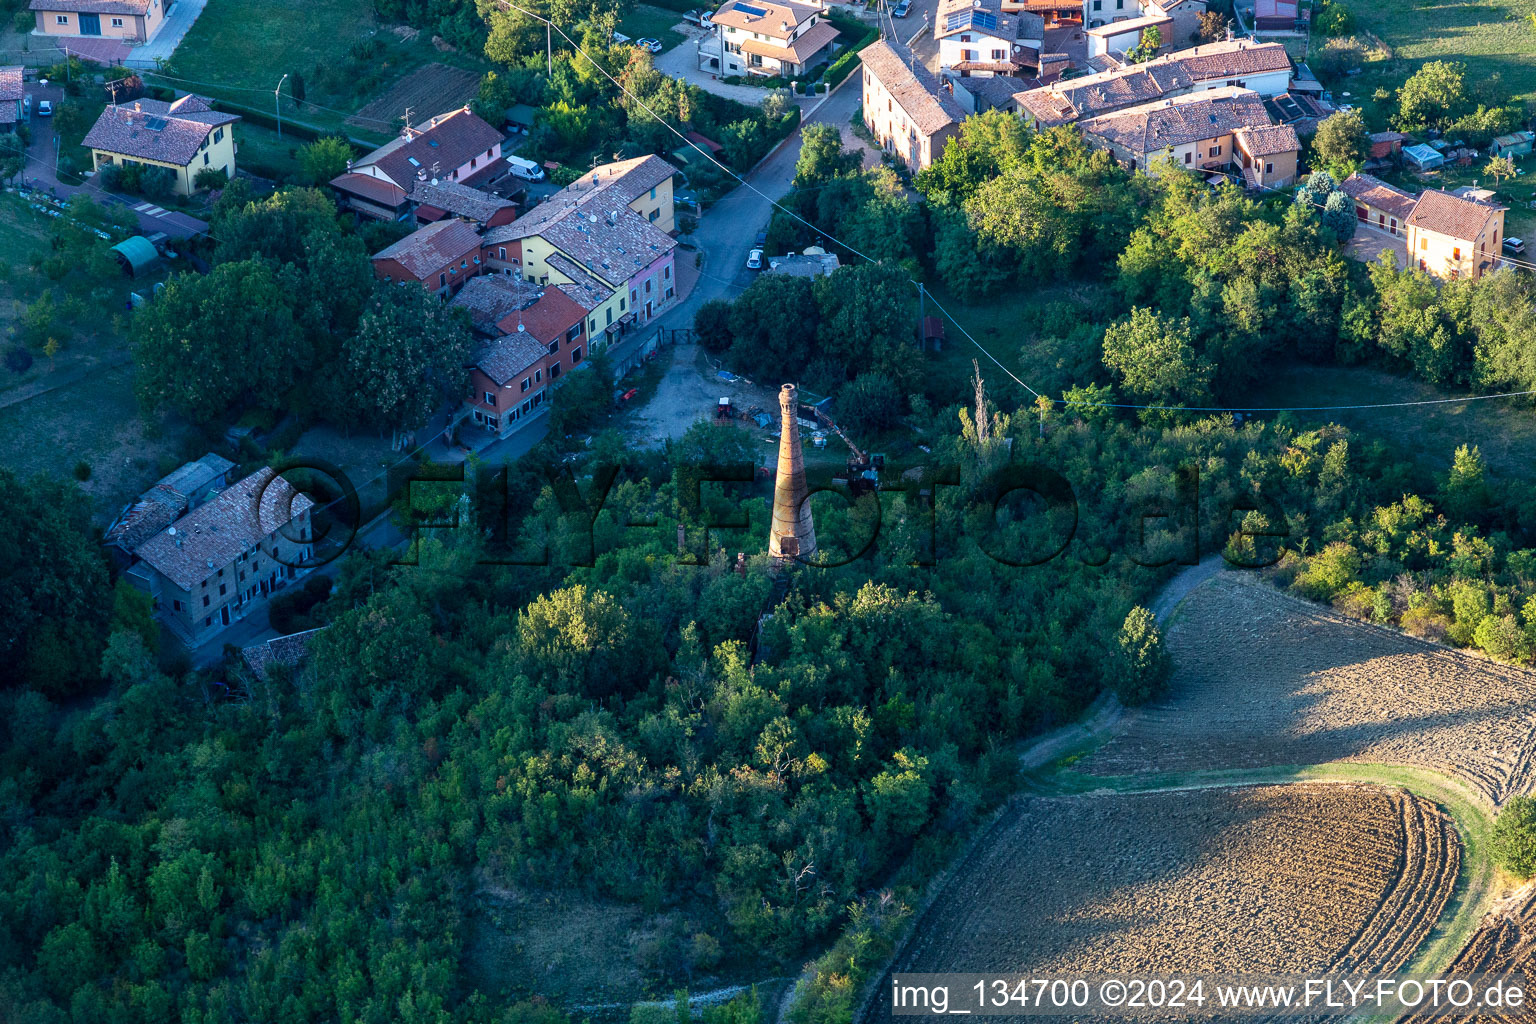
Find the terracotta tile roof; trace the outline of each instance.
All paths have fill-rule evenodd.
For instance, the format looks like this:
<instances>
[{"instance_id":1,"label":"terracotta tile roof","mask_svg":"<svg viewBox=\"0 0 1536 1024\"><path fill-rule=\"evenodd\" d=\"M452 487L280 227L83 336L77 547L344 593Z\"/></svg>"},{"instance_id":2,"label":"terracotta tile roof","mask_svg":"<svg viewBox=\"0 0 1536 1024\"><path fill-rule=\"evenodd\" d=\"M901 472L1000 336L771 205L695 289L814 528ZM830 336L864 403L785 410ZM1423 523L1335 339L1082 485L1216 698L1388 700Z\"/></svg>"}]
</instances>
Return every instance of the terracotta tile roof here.
<instances>
[{"instance_id":1,"label":"terracotta tile roof","mask_svg":"<svg viewBox=\"0 0 1536 1024\"><path fill-rule=\"evenodd\" d=\"M1083 121L1082 131L1134 154L1147 155L1159 152L1168 147L1184 145L1230 134L1240 127L1269 126L1268 114L1258 96L1250 91L1230 86L1208 92L1128 109Z\"/></svg>"},{"instance_id":2,"label":"terracotta tile roof","mask_svg":"<svg viewBox=\"0 0 1536 1024\"><path fill-rule=\"evenodd\" d=\"M185 166L193 160L203 142L216 128L241 120L238 115L215 112L208 108L206 102L170 104L145 97L131 105L107 106L82 142L82 146L115 154Z\"/></svg>"},{"instance_id":3,"label":"terracotta tile roof","mask_svg":"<svg viewBox=\"0 0 1536 1024\"><path fill-rule=\"evenodd\" d=\"M727 0L711 18L714 24L783 37L784 33L780 28L781 23L787 23L791 29L813 16L824 14L824 9L818 5L803 4L789 0Z\"/></svg>"},{"instance_id":4,"label":"terracotta tile roof","mask_svg":"<svg viewBox=\"0 0 1536 1024\"><path fill-rule=\"evenodd\" d=\"M506 384L537 364L547 355L547 343L539 341L530 334L511 333L500 338L481 349L476 355L474 364L498 386Z\"/></svg>"},{"instance_id":5,"label":"terracotta tile roof","mask_svg":"<svg viewBox=\"0 0 1536 1024\"><path fill-rule=\"evenodd\" d=\"M1246 151L1253 156L1268 156L1300 151L1300 142L1293 127L1287 125L1269 126L1246 126L1237 130L1234 134Z\"/></svg>"},{"instance_id":6,"label":"terracotta tile roof","mask_svg":"<svg viewBox=\"0 0 1536 1024\"><path fill-rule=\"evenodd\" d=\"M924 135L930 136L965 119L965 112L931 72L908 50L897 41L881 39L869 45L858 55L864 66L864 73L879 83Z\"/></svg>"},{"instance_id":7,"label":"terracotta tile roof","mask_svg":"<svg viewBox=\"0 0 1536 1024\"><path fill-rule=\"evenodd\" d=\"M280 665L291 667L297 666L307 657L309 643L328 626L309 630L274 638L263 643L246 647L241 650L241 656L253 674L259 679L265 681L271 668Z\"/></svg>"},{"instance_id":8,"label":"terracotta tile roof","mask_svg":"<svg viewBox=\"0 0 1536 1024\"><path fill-rule=\"evenodd\" d=\"M579 200L598 195L629 205L673 177L679 171L665 160L653 154L644 156L602 165L584 174L561 192L566 196ZM715 152L722 147L701 136L697 137ZM691 132L689 138L699 133Z\"/></svg>"},{"instance_id":9,"label":"terracotta tile roof","mask_svg":"<svg viewBox=\"0 0 1536 1024\"><path fill-rule=\"evenodd\" d=\"M958 81L957 85L978 99L978 111L993 108L1006 108L1011 104L1017 105L1018 97L1022 93L1039 86L1038 80L1016 78L1004 76L967 77Z\"/></svg>"},{"instance_id":10,"label":"terracotta tile roof","mask_svg":"<svg viewBox=\"0 0 1536 1024\"><path fill-rule=\"evenodd\" d=\"M497 325L507 314L529 306L538 300L542 292L541 286L502 274L489 274L470 278L451 301L450 305L466 309L476 330L486 334L499 333Z\"/></svg>"},{"instance_id":11,"label":"terracotta tile roof","mask_svg":"<svg viewBox=\"0 0 1536 1024\"><path fill-rule=\"evenodd\" d=\"M1293 19L1297 17L1298 5L1297 0L1256 0L1254 12L1255 17L1281 17Z\"/></svg>"},{"instance_id":12,"label":"terracotta tile roof","mask_svg":"<svg viewBox=\"0 0 1536 1024\"><path fill-rule=\"evenodd\" d=\"M1166 55L1158 60L1177 61L1196 82L1284 70L1289 70L1292 64L1283 44L1277 42L1257 43L1246 40L1233 40L1205 44Z\"/></svg>"},{"instance_id":13,"label":"terracotta tile roof","mask_svg":"<svg viewBox=\"0 0 1536 1024\"><path fill-rule=\"evenodd\" d=\"M189 591L314 505L310 498L279 477L267 466L225 489L140 545L134 554L181 589Z\"/></svg>"},{"instance_id":14,"label":"terracotta tile roof","mask_svg":"<svg viewBox=\"0 0 1536 1024\"><path fill-rule=\"evenodd\" d=\"M375 150L354 164L354 169L361 166L374 166L402 188L412 189L422 174L430 178L436 164L438 178L447 177L450 173L503 141L503 134L464 107L438 115L422 126L412 129L409 137L399 137Z\"/></svg>"},{"instance_id":15,"label":"terracotta tile roof","mask_svg":"<svg viewBox=\"0 0 1536 1024\"><path fill-rule=\"evenodd\" d=\"M1371 133L1368 137L1372 143L1380 143L1401 142L1409 140L1411 136L1395 131L1382 131L1380 132Z\"/></svg>"},{"instance_id":16,"label":"terracotta tile roof","mask_svg":"<svg viewBox=\"0 0 1536 1024\"><path fill-rule=\"evenodd\" d=\"M480 237L472 225L457 219L449 219L421 228L372 256L373 260L392 259L421 281L445 266L461 260L480 250Z\"/></svg>"},{"instance_id":17,"label":"terracotta tile roof","mask_svg":"<svg viewBox=\"0 0 1536 1024\"><path fill-rule=\"evenodd\" d=\"M72 12L135 16L147 15L150 0L31 0L30 9L34 11L55 12Z\"/></svg>"},{"instance_id":18,"label":"terracotta tile roof","mask_svg":"<svg viewBox=\"0 0 1536 1024\"><path fill-rule=\"evenodd\" d=\"M546 288L531 305L503 316L499 324L500 330L507 334L526 333L546 345L563 338L571 328L583 323L587 311L559 288Z\"/></svg>"},{"instance_id":19,"label":"terracotta tile roof","mask_svg":"<svg viewBox=\"0 0 1536 1024\"><path fill-rule=\"evenodd\" d=\"M23 77L24 67L19 65L0 67L0 102L18 100L23 98L25 90Z\"/></svg>"},{"instance_id":20,"label":"terracotta tile roof","mask_svg":"<svg viewBox=\"0 0 1536 1024\"><path fill-rule=\"evenodd\" d=\"M417 181L410 197L418 203L434 206L448 213L484 224L499 211L516 207L513 202L490 193L450 180L440 180L435 183Z\"/></svg>"},{"instance_id":21,"label":"terracotta tile roof","mask_svg":"<svg viewBox=\"0 0 1536 1024\"><path fill-rule=\"evenodd\" d=\"M331 179L329 184L334 188L387 207L395 207L401 205L408 198L405 190L385 179L357 172L348 172Z\"/></svg>"},{"instance_id":22,"label":"terracotta tile roof","mask_svg":"<svg viewBox=\"0 0 1536 1024\"><path fill-rule=\"evenodd\" d=\"M806 64L836 39L839 30L828 21L820 21L804 31L786 46L779 46L772 43L748 38L741 41L740 46L744 52L797 64Z\"/></svg>"},{"instance_id":23,"label":"terracotta tile roof","mask_svg":"<svg viewBox=\"0 0 1536 1024\"><path fill-rule=\"evenodd\" d=\"M1354 173L1340 183L1339 188L1358 203L1381 210L1406 221L1413 210L1416 201L1414 196L1369 174Z\"/></svg>"},{"instance_id":24,"label":"terracotta tile roof","mask_svg":"<svg viewBox=\"0 0 1536 1024\"><path fill-rule=\"evenodd\" d=\"M614 291L564 254L556 252L551 254L546 260L547 265L559 271L571 279L571 283L557 285L561 290L589 312L604 302Z\"/></svg>"},{"instance_id":25,"label":"terracotta tile roof","mask_svg":"<svg viewBox=\"0 0 1536 1024\"><path fill-rule=\"evenodd\" d=\"M24 95L23 66L18 66L0 67L0 124L9 124L17 122L19 118L19 103Z\"/></svg>"},{"instance_id":26,"label":"terracotta tile roof","mask_svg":"<svg viewBox=\"0 0 1536 1024\"><path fill-rule=\"evenodd\" d=\"M1414 209L1407 219L1408 225L1466 241L1476 241L1486 228L1488 221L1497 213L1508 208L1495 204L1478 202L1462 198L1440 190L1427 190L1418 196Z\"/></svg>"}]
</instances>

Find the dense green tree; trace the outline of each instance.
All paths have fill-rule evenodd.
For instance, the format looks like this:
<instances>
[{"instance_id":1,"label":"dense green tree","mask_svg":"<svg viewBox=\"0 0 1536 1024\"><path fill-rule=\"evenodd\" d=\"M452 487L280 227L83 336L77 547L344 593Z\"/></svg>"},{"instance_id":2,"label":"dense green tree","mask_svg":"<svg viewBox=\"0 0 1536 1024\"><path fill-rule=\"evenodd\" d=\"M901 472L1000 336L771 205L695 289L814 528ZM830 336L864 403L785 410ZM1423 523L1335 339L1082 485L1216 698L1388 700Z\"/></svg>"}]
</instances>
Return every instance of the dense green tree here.
<instances>
[{"instance_id":1,"label":"dense green tree","mask_svg":"<svg viewBox=\"0 0 1536 1024\"><path fill-rule=\"evenodd\" d=\"M343 343L339 368L344 377L346 414L356 422L380 429L416 429L441 403L463 394L472 339L467 319L461 310L446 305L424 289L392 287L381 282L358 321L356 332Z\"/></svg>"},{"instance_id":2,"label":"dense green tree","mask_svg":"<svg viewBox=\"0 0 1536 1024\"><path fill-rule=\"evenodd\" d=\"M1512 796L1504 805L1498 815L1492 832L1491 841L1494 856L1503 867L1519 877L1526 878L1536 875L1536 799L1525 796Z\"/></svg>"},{"instance_id":3,"label":"dense green tree","mask_svg":"<svg viewBox=\"0 0 1536 1024\"><path fill-rule=\"evenodd\" d=\"M1171 661L1163 645L1161 634L1153 614L1146 608L1137 605L1128 613L1117 637L1118 655L1114 685L1116 693L1122 702L1131 705L1142 704L1160 695L1166 687L1171 670Z\"/></svg>"},{"instance_id":4,"label":"dense green tree","mask_svg":"<svg viewBox=\"0 0 1536 1024\"><path fill-rule=\"evenodd\" d=\"M68 694L89 682L102 647L112 592L104 561L91 530L88 505L74 486L42 478L23 480L0 467L0 507L10 526L0 533L0 602L7 610L0 628L0 654L7 668L2 674L10 684L29 682L54 694Z\"/></svg>"},{"instance_id":5,"label":"dense green tree","mask_svg":"<svg viewBox=\"0 0 1536 1024\"><path fill-rule=\"evenodd\" d=\"M201 424L218 419L240 403L249 401L261 407L280 408L298 367L305 363L303 335L293 316L292 290L264 263L250 260L218 264L208 275L184 274L173 276L156 300L133 318L130 339L136 371L135 386L140 403L150 410L171 409Z\"/></svg>"},{"instance_id":6,"label":"dense green tree","mask_svg":"<svg viewBox=\"0 0 1536 1024\"><path fill-rule=\"evenodd\" d=\"M1138 307L1133 309L1129 317L1110 325L1103 340L1104 364L1118 374L1128 392L1141 400L1161 405L1208 404L1210 400L1210 385L1213 368L1195 352L1189 318L1167 318L1148 308Z\"/></svg>"},{"instance_id":7,"label":"dense green tree","mask_svg":"<svg viewBox=\"0 0 1536 1024\"><path fill-rule=\"evenodd\" d=\"M324 136L300 148L299 155L301 179L305 185L324 186L333 179L346 171L355 154L352 145L340 136Z\"/></svg>"},{"instance_id":8,"label":"dense green tree","mask_svg":"<svg viewBox=\"0 0 1536 1024\"><path fill-rule=\"evenodd\" d=\"M1399 109L1394 119L1397 127L1404 132L1422 131L1428 128L1444 128L1471 111L1473 105L1465 83L1466 64L1460 62L1436 60L1424 63L1398 90Z\"/></svg>"},{"instance_id":9,"label":"dense green tree","mask_svg":"<svg viewBox=\"0 0 1536 1024\"><path fill-rule=\"evenodd\" d=\"M1311 143L1314 162L1332 173L1337 180L1342 180L1357 170L1369 156L1369 139L1362 112L1358 110L1337 112L1321 121Z\"/></svg>"}]
</instances>

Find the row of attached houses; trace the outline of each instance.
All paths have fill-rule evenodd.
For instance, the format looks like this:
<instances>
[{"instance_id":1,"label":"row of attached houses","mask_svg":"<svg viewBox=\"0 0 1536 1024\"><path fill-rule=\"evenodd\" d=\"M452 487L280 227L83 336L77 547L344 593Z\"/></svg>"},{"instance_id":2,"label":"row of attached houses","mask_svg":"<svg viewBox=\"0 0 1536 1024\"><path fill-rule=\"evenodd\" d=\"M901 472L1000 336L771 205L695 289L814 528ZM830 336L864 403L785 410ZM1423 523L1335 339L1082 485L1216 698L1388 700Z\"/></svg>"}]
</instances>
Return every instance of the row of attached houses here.
<instances>
[{"instance_id":1,"label":"row of attached houses","mask_svg":"<svg viewBox=\"0 0 1536 1024\"><path fill-rule=\"evenodd\" d=\"M1169 53L1140 64L1120 66L1075 79L1058 79L1044 85L997 71L960 75L950 66L941 80L928 73L910 51L893 40L882 40L863 50L863 119L883 148L915 172L931 164L967 113L1000 108L1016 114L1038 129L1078 123L1091 143L1111 149L1125 162L1144 169L1171 155L1179 166L1236 174L1251 188L1282 187L1295 179L1300 146L1295 128L1272 114L1284 108L1293 68L1282 44L1236 40L1203 45ZM965 17L988 13L987 0L974 0Z\"/></svg>"},{"instance_id":2,"label":"row of attached houses","mask_svg":"<svg viewBox=\"0 0 1536 1024\"><path fill-rule=\"evenodd\" d=\"M420 148L398 146L382 158L373 153L332 183L357 212L359 198L376 208L370 215L395 217L396 207L379 207L365 193L393 170L411 187L383 197L400 201L401 216L413 214L419 228L371 257L376 277L403 286L421 286L467 310L484 343L471 369L472 388L458 416L503 437L529 416L543 414L548 386L631 331L647 323L676 301L674 194L675 167L653 154L597 167L518 218L512 205L459 180L432 178L410 184ZM429 131L465 131L472 113L438 122ZM462 158L470 149L441 138L434 149ZM499 149L481 137L474 143L475 163L487 151L499 158ZM453 166L463 179L474 171L466 160Z\"/></svg>"},{"instance_id":3,"label":"row of attached houses","mask_svg":"<svg viewBox=\"0 0 1536 1024\"><path fill-rule=\"evenodd\" d=\"M229 179L235 176L237 147L232 129L241 116L214 110L208 100L190 93L170 102L145 97L128 104L107 106L81 143L92 151L93 170L109 165L138 165L163 168L172 172L174 193L185 195L195 192L197 175L205 170L222 171Z\"/></svg>"},{"instance_id":4,"label":"row of attached houses","mask_svg":"<svg viewBox=\"0 0 1536 1024\"><path fill-rule=\"evenodd\" d=\"M1478 277L1499 266L1505 232L1505 214L1508 208L1498 203L1491 191L1465 186L1452 191L1428 190L1416 196L1368 174L1356 172L1338 186L1354 201L1358 223L1404 240L1409 266L1441 278Z\"/></svg>"},{"instance_id":5,"label":"row of attached houses","mask_svg":"<svg viewBox=\"0 0 1536 1024\"><path fill-rule=\"evenodd\" d=\"M564 373L581 367L588 354L587 311L576 285L544 285L504 275L490 275L470 281L453 300L453 304L468 310L477 334L484 338L470 365L470 392L458 418L467 418L494 436L505 437L528 417L543 414L549 389Z\"/></svg>"},{"instance_id":6,"label":"row of attached houses","mask_svg":"<svg viewBox=\"0 0 1536 1024\"><path fill-rule=\"evenodd\" d=\"M826 19L826 7L819 3L803 3L796 0L729 0L712 15L712 36L699 44L699 70L726 76L800 77L830 59L839 30Z\"/></svg>"},{"instance_id":7,"label":"row of attached houses","mask_svg":"<svg viewBox=\"0 0 1536 1024\"><path fill-rule=\"evenodd\" d=\"M226 481L234 464L211 453L166 477L128 507L108 531L105 541L127 565L122 577L152 598L157 616L188 648L205 644L267 602L272 595L308 573L312 552L314 502L270 468L263 468L234 482Z\"/></svg>"},{"instance_id":8,"label":"row of attached houses","mask_svg":"<svg viewBox=\"0 0 1536 1024\"><path fill-rule=\"evenodd\" d=\"M1235 166L1249 185L1260 188L1281 188L1295 181L1300 144L1292 127L1273 126L1260 96L1251 90L1230 86L1166 99L1105 114L1078 123L1089 145L1110 150L1121 163L1154 174L1165 161L1185 170L1225 172Z\"/></svg>"}]
</instances>

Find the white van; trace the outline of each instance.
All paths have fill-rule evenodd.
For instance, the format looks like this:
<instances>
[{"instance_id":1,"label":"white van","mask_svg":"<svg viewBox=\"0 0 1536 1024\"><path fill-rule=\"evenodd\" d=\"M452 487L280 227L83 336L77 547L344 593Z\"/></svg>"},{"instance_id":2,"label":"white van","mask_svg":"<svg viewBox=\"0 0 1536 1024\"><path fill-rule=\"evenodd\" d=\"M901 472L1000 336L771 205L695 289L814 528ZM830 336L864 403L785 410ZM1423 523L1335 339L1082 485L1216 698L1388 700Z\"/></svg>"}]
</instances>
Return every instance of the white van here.
<instances>
[{"instance_id":1,"label":"white van","mask_svg":"<svg viewBox=\"0 0 1536 1024\"><path fill-rule=\"evenodd\" d=\"M536 162L515 156L505 156L511 174L522 179L530 181L541 181L545 179L545 173L542 167Z\"/></svg>"}]
</instances>

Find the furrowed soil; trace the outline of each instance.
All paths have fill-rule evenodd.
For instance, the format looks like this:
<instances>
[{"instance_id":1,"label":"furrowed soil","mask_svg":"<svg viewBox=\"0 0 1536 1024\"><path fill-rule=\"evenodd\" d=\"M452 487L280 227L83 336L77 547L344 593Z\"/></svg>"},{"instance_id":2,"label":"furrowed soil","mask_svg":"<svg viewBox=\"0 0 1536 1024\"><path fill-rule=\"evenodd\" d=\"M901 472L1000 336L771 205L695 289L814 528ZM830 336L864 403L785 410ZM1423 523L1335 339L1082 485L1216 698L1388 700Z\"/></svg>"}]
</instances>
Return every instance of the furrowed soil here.
<instances>
[{"instance_id":1,"label":"furrowed soil","mask_svg":"<svg viewBox=\"0 0 1536 1024\"><path fill-rule=\"evenodd\" d=\"M1508 972L1531 971L1536 965L1536 882L1524 886L1497 904L1482 923L1467 945L1451 963L1445 974L1453 975L1504 974ZM1468 1016L1457 1019L1469 1023L1508 1019L1482 1016ZM1433 1019L1427 1016L1404 1017L1401 1024L1416 1024Z\"/></svg>"},{"instance_id":2,"label":"furrowed soil","mask_svg":"<svg viewBox=\"0 0 1536 1024\"><path fill-rule=\"evenodd\" d=\"M1019 798L975 848L914 930L912 940L893 965L894 972L1004 972L1047 977L1089 973L1304 973L1334 970L1391 972L1406 963L1442 914L1459 874L1461 847L1454 823L1432 803L1392 787L1343 783L1298 784L1122 794ZM890 987L884 986L866 1020L887 1020Z\"/></svg>"},{"instance_id":3,"label":"furrowed soil","mask_svg":"<svg viewBox=\"0 0 1536 1024\"><path fill-rule=\"evenodd\" d=\"M1503 665L1358 622L1288 596L1235 573L1220 573L1191 591L1174 616L1166 638L1177 669L1168 698L1127 714L1117 736L1075 764L1074 771L1100 776L1360 762L1421 766L1460 779L1495 805L1533 786L1533 749L1536 745L1536 673Z\"/></svg>"}]
</instances>

